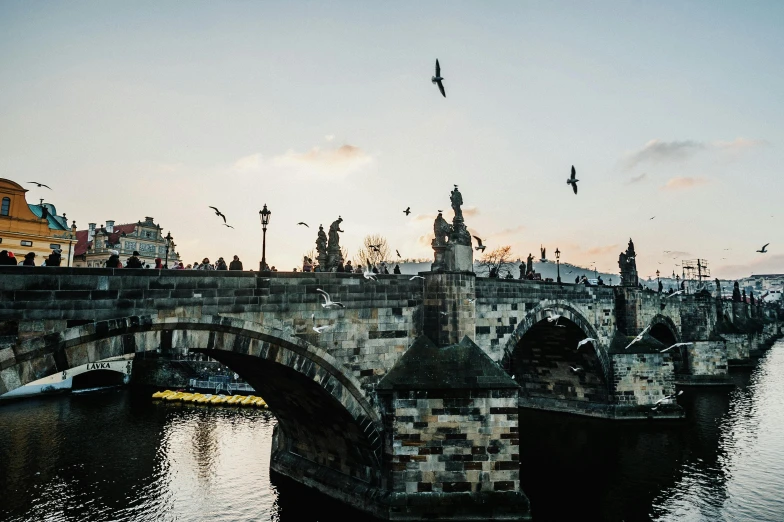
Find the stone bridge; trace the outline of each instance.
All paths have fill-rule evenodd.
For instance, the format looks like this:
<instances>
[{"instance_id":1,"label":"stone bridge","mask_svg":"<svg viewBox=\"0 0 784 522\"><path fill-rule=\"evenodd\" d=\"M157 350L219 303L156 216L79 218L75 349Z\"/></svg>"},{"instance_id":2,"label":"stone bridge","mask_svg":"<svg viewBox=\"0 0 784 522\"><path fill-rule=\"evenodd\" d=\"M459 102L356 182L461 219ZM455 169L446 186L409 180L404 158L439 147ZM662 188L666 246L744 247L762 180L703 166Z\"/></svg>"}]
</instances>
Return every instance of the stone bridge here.
<instances>
[{"instance_id":1,"label":"stone bridge","mask_svg":"<svg viewBox=\"0 0 784 522\"><path fill-rule=\"evenodd\" d=\"M449 519L523 519L529 516L528 501L520 489L517 408L522 406L613 418L670 418L683 416L675 403L652 410L651 406L681 384L726 384L729 364L742 364L780 332L780 325L762 308L716 300L708 292L668 297L636 288L579 285L479 278L468 272L427 272L420 277L380 276L373 282L358 275L330 273L263 273L0 267L0 394L86 363L151 351L165 355L199 350L236 371L264 397L278 420L273 448L272 469L382 518L402 520L436 516ZM345 307L324 308L320 288ZM692 344L662 352L677 341ZM643 330L642 340L625 348ZM312 328L329 325L320 335ZM577 349L579 340L594 339Z\"/></svg>"}]
</instances>

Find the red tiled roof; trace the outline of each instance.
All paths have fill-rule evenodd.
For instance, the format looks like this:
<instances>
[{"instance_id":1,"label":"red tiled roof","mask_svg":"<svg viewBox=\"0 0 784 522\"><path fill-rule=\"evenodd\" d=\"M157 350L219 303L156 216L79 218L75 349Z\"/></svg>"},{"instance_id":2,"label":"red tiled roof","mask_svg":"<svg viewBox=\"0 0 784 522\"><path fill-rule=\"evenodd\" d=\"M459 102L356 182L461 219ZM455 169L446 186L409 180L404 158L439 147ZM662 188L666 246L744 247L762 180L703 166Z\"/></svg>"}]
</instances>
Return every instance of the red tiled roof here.
<instances>
[{"instance_id":1,"label":"red tiled roof","mask_svg":"<svg viewBox=\"0 0 784 522\"><path fill-rule=\"evenodd\" d=\"M111 234L109 234L108 239L109 243L113 245L118 243L122 233L129 235L134 232L137 224L126 224L122 225L115 225ZM75 256L81 255L87 252L93 241L88 241L88 230L76 231L77 241L74 253Z\"/></svg>"}]
</instances>

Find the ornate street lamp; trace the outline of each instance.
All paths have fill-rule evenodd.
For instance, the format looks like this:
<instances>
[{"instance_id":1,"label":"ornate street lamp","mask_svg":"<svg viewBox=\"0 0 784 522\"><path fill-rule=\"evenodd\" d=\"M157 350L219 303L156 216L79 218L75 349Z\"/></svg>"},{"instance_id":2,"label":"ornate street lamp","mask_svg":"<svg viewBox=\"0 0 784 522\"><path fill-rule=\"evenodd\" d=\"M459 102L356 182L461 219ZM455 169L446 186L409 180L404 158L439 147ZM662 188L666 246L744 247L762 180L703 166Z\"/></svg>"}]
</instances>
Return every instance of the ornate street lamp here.
<instances>
[{"instance_id":1,"label":"ornate street lamp","mask_svg":"<svg viewBox=\"0 0 784 522\"><path fill-rule=\"evenodd\" d=\"M657 269L656 273L657 277L657 289L660 284L660 271ZM659 289L658 291L660 291Z\"/></svg>"},{"instance_id":2,"label":"ornate street lamp","mask_svg":"<svg viewBox=\"0 0 784 522\"><path fill-rule=\"evenodd\" d=\"M264 203L263 209L259 211L260 220L262 225L263 231L263 245L262 258L260 264L260 272L269 272L269 267L266 262L266 234L267 226L269 223L271 212L267 209L267 205Z\"/></svg>"},{"instance_id":3,"label":"ornate street lamp","mask_svg":"<svg viewBox=\"0 0 784 522\"><path fill-rule=\"evenodd\" d=\"M171 246L173 246L172 242L173 238L170 233L170 231L169 231L164 239L166 240L165 258L164 269L168 269L168 260L169 250Z\"/></svg>"},{"instance_id":4,"label":"ornate street lamp","mask_svg":"<svg viewBox=\"0 0 784 522\"><path fill-rule=\"evenodd\" d=\"M560 268L560 252L558 248L556 248L555 252L557 264L557 283L561 285Z\"/></svg>"}]
</instances>

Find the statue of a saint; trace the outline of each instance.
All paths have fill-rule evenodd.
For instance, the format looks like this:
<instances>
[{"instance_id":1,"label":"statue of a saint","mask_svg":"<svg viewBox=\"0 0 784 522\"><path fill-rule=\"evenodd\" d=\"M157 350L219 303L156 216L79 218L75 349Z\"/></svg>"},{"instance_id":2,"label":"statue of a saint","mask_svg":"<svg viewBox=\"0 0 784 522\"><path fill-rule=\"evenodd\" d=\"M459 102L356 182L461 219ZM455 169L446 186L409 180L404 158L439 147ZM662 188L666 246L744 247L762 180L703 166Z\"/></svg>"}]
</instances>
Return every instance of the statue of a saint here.
<instances>
[{"instance_id":1,"label":"statue of a saint","mask_svg":"<svg viewBox=\"0 0 784 522\"><path fill-rule=\"evenodd\" d=\"M451 205L454 211L455 217L455 222L463 222L463 217L462 213L461 206L463 202L462 196L458 189L458 185L454 185L454 188L450 195Z\"/></svg>"},{"instance_id":2,"label":"statue of a saint","mask_svg":"<svg viewBox=\"0 0 784 522\"><path fill-rule=\"evenodd\" d=\"M334 250L338 253L340 248L339 241L339 237L338 232L345 232L339 228L343 218L339 216L339 218L331 224L329 229L328 246L329 250Z\"/></svg>"},{"instance_id":3,"label":"statue of a saint","mask_svg":"<svg viewBox=\"0 0 784 522\"><path fill-rule=\"evenodd\" d=\"M533 273L533 259L534 259L531 253L530 252L527 258L527 265L526 274L528 274Z\"/></svg>"},{"instance_id":4,"label":"statue of a saint","mask_svg":"<svg viewBox=\"0 0 784 522\"><path fill-rule=\"evenodd\" d=\"M447 243L447 238L451 232L453 228L449 224L443 217L442 213L439 213L436 218L433 225L435 238L432 246L445 246Z\"/></svg>"},{"instance_id":5,"label":"statue of a saint","mask_svg":"<svg viewBox=\"0 0 784 522\"><path fill-rule=\"evenodd\" d=\"M317 257L320 258L327 255L327 245L328 239L322 225L320 225L316 242Z\"/></svg>"},{"instance_id":6,"label":"statue of a saint","mask_svg":"<svg viewBox=\"0 0 784 522\"><path fill-rule=\"evenodd\" d=\"M544 260L546 259L546 249L540 245L540 247L541 259Z\"/></svg>"}]
</instances>

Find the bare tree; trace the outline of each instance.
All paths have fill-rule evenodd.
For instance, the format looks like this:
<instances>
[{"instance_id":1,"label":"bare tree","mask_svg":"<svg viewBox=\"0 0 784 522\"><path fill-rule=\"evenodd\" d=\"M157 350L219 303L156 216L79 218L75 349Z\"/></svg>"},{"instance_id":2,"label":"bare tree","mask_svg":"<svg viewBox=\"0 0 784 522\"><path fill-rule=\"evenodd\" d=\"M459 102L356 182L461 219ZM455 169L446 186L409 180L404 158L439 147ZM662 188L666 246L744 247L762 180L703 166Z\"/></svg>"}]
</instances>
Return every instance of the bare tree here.
<instances>
[{"instance_id":1,"label":"bare tree","mask_svg":"<svg viewBox=\"0 0 784 522\"><path fill-rule=\"evenodd\" d=\"M478 272L482 275L489 275L494 268L499 278L503 278L510 274L513 276L514 264L511 250L511 246L507 245L495 249L482 255L478 263Z\"/></svg>"},{"instance_id":2,"label":"bare tree","mask_svg":"<svg viewBox=\"0 0 784 522\"><path fill-rule=\"evenodd\" d=\"M357 253L357 257L361 265L364 266L369 262L374 266L389 259L390 255L388 244L385 238L379 234L373 234L365 237L362 246Z\"/></svg>"}]
</instances>

